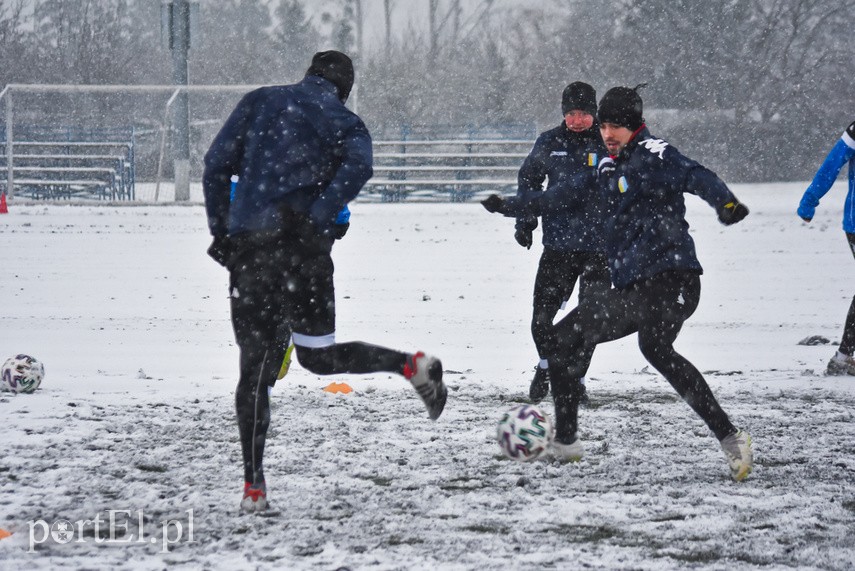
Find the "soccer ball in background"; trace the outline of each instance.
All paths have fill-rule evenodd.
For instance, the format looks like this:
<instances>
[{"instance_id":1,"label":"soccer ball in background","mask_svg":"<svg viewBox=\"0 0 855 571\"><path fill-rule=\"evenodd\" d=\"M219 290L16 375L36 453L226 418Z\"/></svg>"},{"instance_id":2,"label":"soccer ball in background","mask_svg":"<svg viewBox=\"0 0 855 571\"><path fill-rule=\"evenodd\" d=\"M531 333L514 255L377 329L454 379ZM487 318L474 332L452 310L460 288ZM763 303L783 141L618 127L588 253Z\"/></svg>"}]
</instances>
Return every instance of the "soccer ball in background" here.
<instances>
[{"instance_id":1,"label":"soccer ball in background","mask_svg":"<svg viewBox=\"0 0 855 571\"><path fill-rule=\"evenodd\" d=\"M8 358L0 370L0 379L3 389L17 393L32 393L38 388L44 377L44 368L42 363L29 355L21 354Z\"/></svg>"},{"instance_id":2,"label":"soccer ball in background","mask_svg":"<svg viewBox=\"0 0 855 571\"><path fill-rule=\"evenodd\" d=\"M498 424L497 431L497 440L502 451L508 458L522 462L532 461L540 456L546 451L554 436L554 428L549 417L544 411L533 405L522 404L514 407L504 414Z\"/></svg>"}]
</instances>

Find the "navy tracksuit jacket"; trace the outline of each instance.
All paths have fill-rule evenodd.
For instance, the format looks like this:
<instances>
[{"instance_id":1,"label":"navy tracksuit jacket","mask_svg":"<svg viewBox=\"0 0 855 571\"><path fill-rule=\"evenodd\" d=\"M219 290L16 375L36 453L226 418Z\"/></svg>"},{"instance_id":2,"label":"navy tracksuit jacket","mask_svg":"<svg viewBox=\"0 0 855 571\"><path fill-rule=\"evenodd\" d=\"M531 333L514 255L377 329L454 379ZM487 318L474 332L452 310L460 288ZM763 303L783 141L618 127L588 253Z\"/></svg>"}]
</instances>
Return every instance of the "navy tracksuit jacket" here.
<instances>
[{"instance_id":1,"label":"navy tracksuit jacket","mask_svg":"<svg viewBox=\"0 0 855 571\"><path fill-rule=\"evenodd\" d=\"M372 174L372 154L371 137L363 122L340 101L334 84L319 76L308 76L296 84L260 88L244 96L215 139L205 157L203 184L210 232L214 237L235 236L246 233L278 231L283 223L282 208L287 207L295 212L308 214L310 220L321 229L331 228L342 208L355 197ZM230 205L231 178L234 174L240 178L240 190Z\"/></svg>"},{"instance_id":2,"label":"navy tracksuit jacket","mask_svg":"<svg viewBox=\"0 0 855 571\"><path fill-rule=\"evenodd\" d=\"M570 131L563 123L557 127L542 133L536 141L532 150L519 170L517 198L511 203L526 203L537 196L540 200L540 213L542 218L543 246L562 251L603 251L599 225L597 167L599 159L607 155L597 125L581 133ZM548 178L547 188L544 194L542 184Z\"/></svg>"},{"instance_id":3,"label":"navy tracksuit jacket","mask_svg":"<svg viewBox=\"0 0 855 571\"><path fill-rule=\"evenodd\" d=\"M616 169L613 174L602 178L604 206L608 213L605 229L606 245L613 285L620 289L667 271L686 271L702 273L702 267L698 260L685 216L684 193L697 194L718 212L728 203L736 200L735 196L715 173L693 160L686 157L664 140L653 137L646 127L642 128L615 159Z\"/></svg>"}]
</instances>

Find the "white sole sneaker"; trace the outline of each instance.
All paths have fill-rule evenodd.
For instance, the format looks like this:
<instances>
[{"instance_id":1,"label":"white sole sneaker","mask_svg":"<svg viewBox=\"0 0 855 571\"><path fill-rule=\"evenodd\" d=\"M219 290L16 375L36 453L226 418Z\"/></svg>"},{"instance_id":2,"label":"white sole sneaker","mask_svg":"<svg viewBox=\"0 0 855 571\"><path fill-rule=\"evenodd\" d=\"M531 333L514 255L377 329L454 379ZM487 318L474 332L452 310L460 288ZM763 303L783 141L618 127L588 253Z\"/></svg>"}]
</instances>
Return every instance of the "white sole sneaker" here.
<instances>
[{"instance_id":1,"label":"white sole sneaker","mask_svg":"<svg viewBox=\"0 0 855 571\"><path fill-rule=\"evenodd\" d=\"M753 458L752 441L750 435L742 430L733 434L726 436L720 443L729 465L732 477L735 481L740 482L747 478L753 469Z\"/></svg>"},{"instance_id":2,"label":"white sole sneaker","mask_svg":"<svg viewBox=\"0 0 855 571\"><path fill-rule=\"evenodd\" d=\"M552 453L555 458L556 459L563 463L576 462L580 461L584 456L585 451L581 440L577 438L573 443L565 444L553 441L552 446Z\"/></svg>"},{"instance_id":3,"label":"white sole sneaker","mask_svg":"<svg viewBox=\"0 0 855 571\"><path fill-rule=\"evenodd\" d=\"M409 359L404 369L404 375L410 382L416 390L427 408L431 420L436 420L442 414L447 398L447 390L442 380L443 371L441 362L438 358L418 352Z\"/></svg>"},{"instance_id":4,"label":"white sole sneaker","mask_svg":"<svg viewBox=\"0 0 855 571\"><path fill-rule=\"evenodd\" d=\"M851 376L855 375L855 359L849 357L844 360L839 360L834 356L828 363L826 371L826 375L831 376Z\"/></svg>"},{"instance_id":5,"label":"white sole sneaker","mask_svg":"<svg viewBox=\"0 0 855 571\"><path fill-rule=\"evenodd\" d=\"M268 507L268 503L266 497L266 492L262 490L250 489L246 489L240 504L241 511L245 513L257 513L266 511Z\"/></svg>"}]
</instances>

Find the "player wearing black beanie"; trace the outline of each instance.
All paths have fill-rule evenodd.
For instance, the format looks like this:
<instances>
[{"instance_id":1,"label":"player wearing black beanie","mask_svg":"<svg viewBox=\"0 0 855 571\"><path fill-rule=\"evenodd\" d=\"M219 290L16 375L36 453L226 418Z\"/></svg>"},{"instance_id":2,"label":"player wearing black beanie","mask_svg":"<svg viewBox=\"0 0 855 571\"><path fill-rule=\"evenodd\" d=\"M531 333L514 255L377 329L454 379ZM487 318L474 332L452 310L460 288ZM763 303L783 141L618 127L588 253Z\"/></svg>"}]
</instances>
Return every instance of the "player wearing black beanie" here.
<instances>
[{"instance_id":1,"label":"player wearing black beanie","mask_svg":"<svg viewBox=\"0 0 855 571\"><path fill-rule=\"evenodd\" d=\"M611 156L599 161L601 207L605 230L604 237L613 288L598 298L581 299L578 307L556 325L557 350L548 357L556 417L555 448L569 450L575 445L579 450L578 409L583 389L580 379L586 374L596 345L637 333L641 352L707 425L719 441L734 480L741 481L753 470L753 455L750 435L732 424L697 368L673 348L683 323L693 314L699 303L701 269L686 219L685 192L697 195L716 209L720 221L727 226L740 221L749 213L720 178L700 164L686 157L664 140L653 137L645 125L639 88L613 87L602 98L598 111L602 139Z\"/></svg>"}]
</instances>

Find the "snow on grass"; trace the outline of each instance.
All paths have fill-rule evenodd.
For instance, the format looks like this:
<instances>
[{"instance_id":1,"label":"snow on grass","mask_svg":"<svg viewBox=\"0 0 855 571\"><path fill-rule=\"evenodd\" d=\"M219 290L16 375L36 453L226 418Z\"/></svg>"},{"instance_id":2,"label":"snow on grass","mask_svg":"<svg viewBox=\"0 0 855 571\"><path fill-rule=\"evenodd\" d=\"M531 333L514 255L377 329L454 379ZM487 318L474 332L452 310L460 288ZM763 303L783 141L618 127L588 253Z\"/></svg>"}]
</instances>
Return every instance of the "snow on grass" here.
<instances>
[{"instance_id":1,"label":"snow on grass","mask_svg":"<svg viewBox=\"0 0 855 571\"><path fill-rule=\"evenodd\" d=\"M794 214L801 185L753 185L734 188L753 213L740 225L723 229L708 206L689 197L689 217L705 273L700 307L684 327L676 347L699 367L733 422L751 433L755 443L756 470L744 484L731 482L722 452L701 421L640 355L633 337L599 347L587 380L592 403L579 414L587 455L579 464L562 465L550 459L522 465L503 458L493 438L502 411L524 400L536 358L528 329L537 248L527 251L513 243L512 223L471 204L355 204L351 230L335 251L340 340L359 339L405 349L424 349L442 357L450 390L446 412L432 423L414 392L394 375L318 378L296 365L275 388L265 464L273 513L262 518L238 514L242 471L232 399L238 362L228 317L225 273L203 255L208 242L202 207L111 207L10 204L10 214L0 216L0 292L0 357L27 352L46 363L45 385L34 395L0 394L0 410L5 426L0 458L0 527L14 534L0 541L0 569L60 568L387 569L630 568L634 569L739 568L851 569L855 563L855 378L821 375L834 345L802 346L797 341L814 334L839 341L855 268L839 225L842 190L832 191L812 225L803 225ZM29 547L32 522L107 520L112 512L119 526L86 524L66 545L50 539ZM333 396L320 391L331 379L352 385L353 394Z\"/></svg>"}]
</instances>

